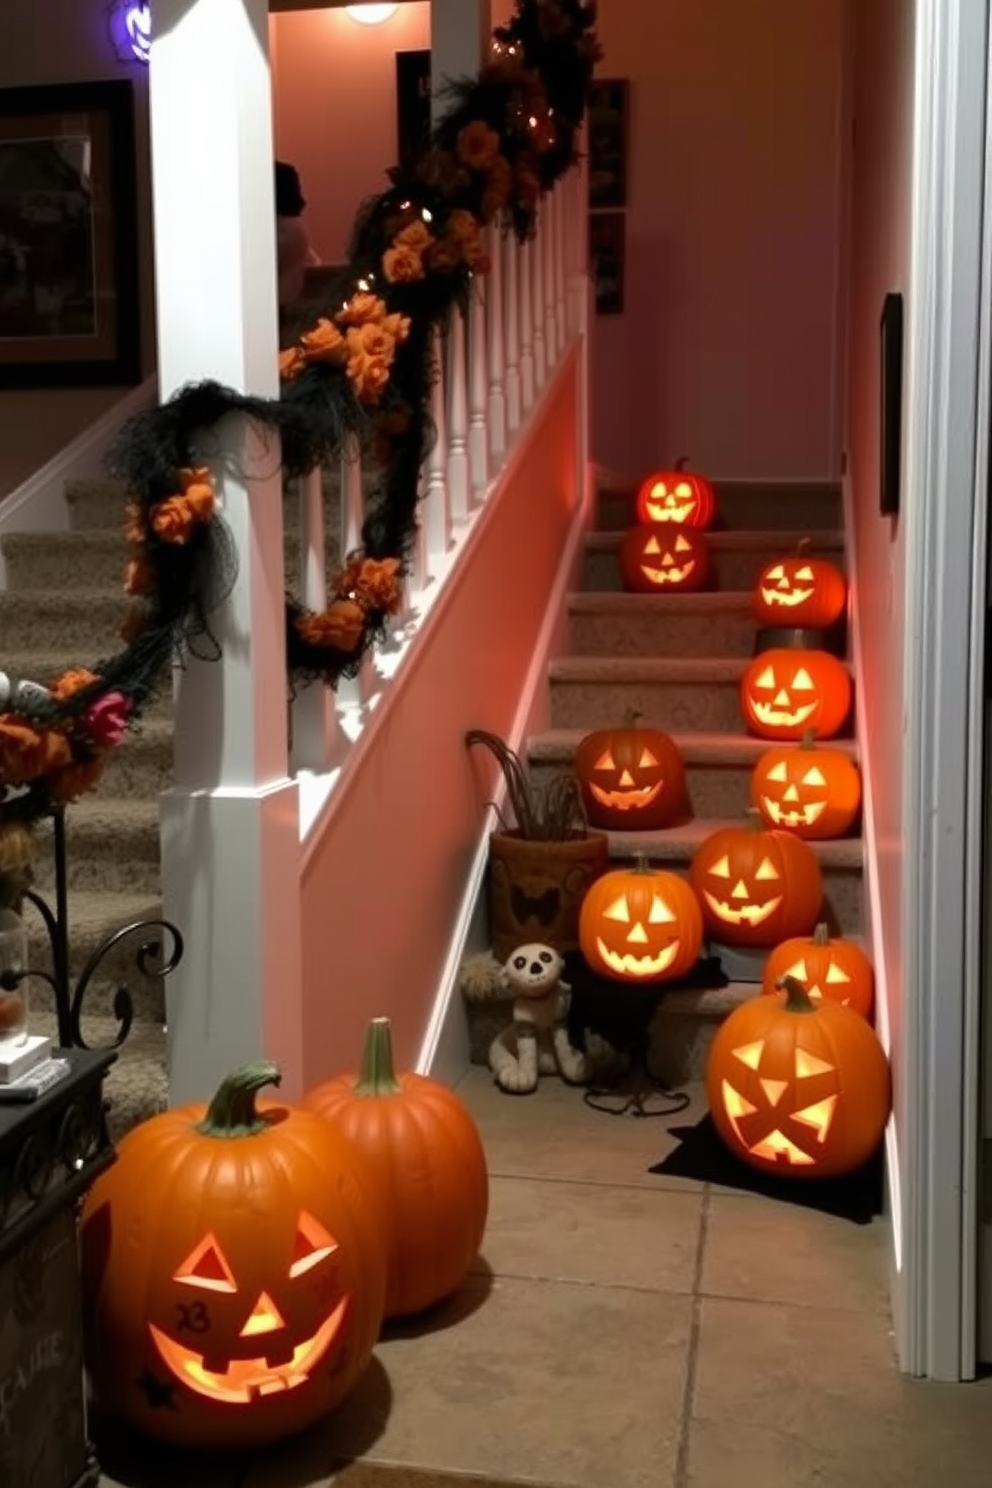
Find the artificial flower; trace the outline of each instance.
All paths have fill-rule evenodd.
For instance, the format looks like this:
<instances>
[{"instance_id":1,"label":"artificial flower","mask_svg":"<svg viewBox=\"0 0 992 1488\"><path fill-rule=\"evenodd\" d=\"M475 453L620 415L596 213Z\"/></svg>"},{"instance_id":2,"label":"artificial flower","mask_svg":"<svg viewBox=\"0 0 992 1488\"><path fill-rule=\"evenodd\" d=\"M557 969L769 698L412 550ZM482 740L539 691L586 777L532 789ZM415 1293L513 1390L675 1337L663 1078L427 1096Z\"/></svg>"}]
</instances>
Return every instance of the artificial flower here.
<instances>
[{"instance_id":1,"label":"artificial flower","mask_svg":"<svg viewBox=\"0 0 992 1488\"><path fill-rule=\"evenodd\" d=\"M395 352L395 338L380 324L366 323L358 326L350 327L346 333L346 337L349 359L357 354L364 354L373 359L391 362Z\"/></svg>"},{"instance_id":2,"label":"artificial flower","mask_svg":"<svg viewBox=\"0 0 992 1488\"><path fill-rule=\"evenodd\" d=\"M132 701L118 690L112 690L98 697L83 714L83 722L94 743L103 748L112 748L120 744L125 736L128 719L133 709Z\"/></svg>"},{"instance_id":3,"label":"artificial flower","mask_svg":"<svg viewBox=\"0 0 992 1488\"><path fill-rule=\"evenodd\" d=\"M138 502L130 501L125 508L125 538L129 543L140 544L147 539L147 528L143 512Z\"/></svg>"},{"instance_id":4,"label":"artificial flower","mask_svg":"<svg viewBox=\"0 0 992 1488\"><path fill-rule=\"evenodd\" d=\"M410 330L410 318L397 313L393 313L383 317L381 325L393 338L396 343L402 343L407 340Z\"/></svg>"},{"instance_id":5,"label":"artificial flower","mask_svg":"<svg viewBox=\"0 0 992 1488\"><path fill-rule=\"evenodd\" d=\"M297 622L297 630L303 640L316 647L329 647L347 653L353 652L361 639L365 626L365 617L361 606L353 600L339 600L333 602L321 613L306 617Z\"/></svg>"},{"instance_id":6,"label":"artificial flower","mask_svg":"<svg viewBox=\"0 0 992 1488\"><path fill-rule=\"evenodd\" d=\"M482 120L476 120L464 126L459 132L456 139L456 154L459 160L471 169L482 172L486 172L500 151L500 136Z\"/></svg>"},{"instance_id":7,"label":"artificial flower","mask_svg":"<svg viewBox=\"0 0 992 1488\"><path fill-rule=\"evenodd\" d=\"M322 361L343 364L347 355L344 337L336 325L325 317L321 317L311 331L304 333L300 338L306 363Z\"/></svg>"},{"instance_id":8,"label":"artificial flower","mask_svg":"<svg viewBox=\"0 0 992 1488\"><path fill-rule=\"evenodd\" d=\"M148 596L154 591L154 572L151 566L145 558L139 557L126 562L124 578L124 588L126 593L131 596Z\"/></svg>"},{"instance_id":9,"label":"artificial flower","mask_svg":"<svg viewBox=\"0 0 992 1488\"><path fill-rule=\"evenodd\" d=\"M51 769L71 761L71 751L66 737L54 729L34 727L7 713L0 716L0 786L16 786L30 783Z\"/></svg>"},{"instance_id":10,"label":"artificial flower","mask_svg":"<svg viewBox=\"0 0 992 1488\"><path fill-rule=\"evenodd\" d=\"M422 253L433 242L433 236L423 220L416 219L398 233L394 241L395 245L408 247Z\"/></svg>"},{"instance_id":11,"label":"artificial flower","mask_svg":"<svg viewBox=\"0 0 992 1488\"><path fill-rule=\"evenodd\" d=\"M185 488L184 497L196 521L206 523L212 519L216 504L216 496L212 483L208 482L192 482Z\"/></svg>"},{"instance_id":12,"label":"artificial flower","mask_svg":"<svg viewBox=\"0 0 992 1488\"><path fill-rule=\"evenodd\" d=\"M394 557L381 560L366 558L355 558L343 567L334 580L335 591L340 594L356 600L366 610L394 613L398 610L402 597L399 583L400 561Z\"/></svg>"},{"instance_id":13,"label":"artificial flower","mask_svg":"<svg viewBox=\"0 0 992 1488\"><path fill-rule=\"evenodd\" d=\"M338 312L335 318L338 324L344 326L360 326L367 323L381 321L386 313L385 301L370 293L360 292L351 297L342 310Z\"/></svg>"},{"instance_id":14,"label":"artificial flower","mask_svg":"<svg viewBox=\"0 0 992 1488\"><path fill-rule=\"evenodd\" d=\"M70 762L45 775L49 793L53 800L66 804L72 803L94 788L98 782L103 770L103 761L97 757L89 760Z\"/></svg>"},{"instance_id":15,"label":"artificial flower","mask_svg":"<svg viewBox=\"0 0 992 1488\"><path fill-rule=\"evenodd\" d=\"M348 359L347 374L357 398L362 403L376 402L389 383L389 363L381 358L372 358L361 352Z\"/></svg>"},{"instance_id":16,"label":"artificial flower","mask_svg":"<svg viewBox=\"0 0 992 1488\"><path fill-rule=\"evenodd\" d=\"M383 271L389 283L403 283L414 282L424 278L425 274L421 253L405 245L401 245L388 249L383 256Z\"/></svg>"},{"instance_id":17,"label":"artificial flower","mask_svg":"<svg viewBox=\"0 0 992 1488\"><path fill-rule=\"evenodd\" d=\"M181 493L187 493L191 487L204 484L212 486L212 479L209 467L181 467L178 472L179 485Z\"/></svg>"},{"instance_id":18,"label":"artificial flower","mask_svg":"<svg viewBox=\"0 0 992 1488\"><path fill-rule=\"evenodd\" d=\"M196 518L192 508L186 498L181 495L173 495L155 505L151 510L151 526L156 535L166 542L180 546L185 545L189 541L196 523Z\"/></svg>"},{"instance_id":19,"label":"artificial flower","mask_svg":"<svg viewBox=\"0 0 992 1488\"><path fill-rule=\"evenodd\" d=\"M58 702L64 702L79 692L88 688L101 680L98 674L85 668L74 668L66 671L52 683L50 690L53 699Z\"/></svg>"},{"instance_id":20,"label":"artificial flower","mask_svg":"<svg viewBox=\"0 0 992 1488\"><path fill-rule=\"evenodd\" d=\"M290 381L296 378L305 368L307 364L307 359L301 347L295 346L283 350L279 353L278 364L278 373L281 380Z\"/></svg>"}]
</instances>

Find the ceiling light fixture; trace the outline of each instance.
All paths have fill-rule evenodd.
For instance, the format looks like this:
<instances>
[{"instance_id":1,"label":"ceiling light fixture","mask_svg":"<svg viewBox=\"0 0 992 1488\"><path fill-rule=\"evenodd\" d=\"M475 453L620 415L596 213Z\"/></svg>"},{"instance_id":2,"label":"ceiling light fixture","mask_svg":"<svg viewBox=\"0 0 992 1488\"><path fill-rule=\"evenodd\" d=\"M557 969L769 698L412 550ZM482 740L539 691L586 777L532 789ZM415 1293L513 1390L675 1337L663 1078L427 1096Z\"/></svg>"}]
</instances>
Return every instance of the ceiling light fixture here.
<instances>
[{"instance_id":1,"label":"ceiling light fixture","mask_svg":"<svg viewBox=\"0 0 992 1488\"><path fill-rule=\"evenodd\" d=\"M366 3L347 6L347 13L354 21L369 25L377 24L388 20L394 15L398 8L398 3Z\"/></svg>"}]
</instances>

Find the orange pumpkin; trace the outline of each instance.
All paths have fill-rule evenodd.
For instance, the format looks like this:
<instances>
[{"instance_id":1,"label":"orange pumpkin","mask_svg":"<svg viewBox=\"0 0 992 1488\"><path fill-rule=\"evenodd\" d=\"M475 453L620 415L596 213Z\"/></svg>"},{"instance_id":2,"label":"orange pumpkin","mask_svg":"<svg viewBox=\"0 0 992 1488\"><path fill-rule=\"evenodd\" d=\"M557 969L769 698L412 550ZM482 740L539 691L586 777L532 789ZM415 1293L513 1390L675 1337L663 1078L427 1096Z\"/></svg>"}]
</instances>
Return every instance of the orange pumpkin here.
<instances>
[{"instance_id":1,"label":"orange pumpkin","mask_svg":"<svg viewBox=\"0 0 992 1488\"><path fill-rule=\"evenodd\" d=\"M699 958L704 927L697 898L686 881L674 873L652 869L643 855L638 855L633 866L612 870L594 882L587 892L580 910L579 939L583 956L592 970L615 980L632 983L655 982L676 979L690 971Z\"/></svg>"},{"instance_id":2,"label":"orange pumpkin","mask_svg":"<svg viewBox=\"0 0 992 1488\"><path fill-rule=\"evenodd\" d=\"M675 741L660 729L638 726L639 713L629 709L620 727L593 731L583 738L576 751L574 772L579 782L589 823L594 827L634 830L658 829L670 825L686 805L685 767Z\"/></svg>"},{"instance_id":3,"label":"orange pumpkin","mask_svg":"<svg viewBox=\"0 0 992 1488\"><path fill-rule=\"evenodd\" d=\"M750 783L751 801L769 825L786 829L807 840L827 840L843 836L855 820L861 807L861 777L857 766L843 750L817 745L813 734L807 731L800 746L781 745L765 751L755 764Z\"/></svg>"},{"instance_id":4,"label":"orange pumpkin","mask_svg":"<svg viewBox=\"0 0 992 1488\"><path fill-rule=\"evenodd\" d=\"M377 1017L368 1027L359 1075L334 1078L308 1094L303 1105L328 1122L354 1146L375 1176L375 1187L384 1202L389 1261L385 1317L419 1314L455 1291L463 1281L481 1246L488 1213L488 1175L484 1151L476 1126L464 1105L451 1090L434 1080L411 1073L395 1074L389 1020Z\"/></svg>"},{"instance_id":5,"label":"orange pumpkin","mask_svg":"<svg viewBox=\"0 0 992 1488\"><path fill-rule=\"evenodd\" d=\"M211 1103L167 1111L132 1130L119 1145L117 1162L97 1179L84 1204L81 1234L87 1361L102 1406L153 1436L192 1447L241 1447L273 1442L323 1419L344 1398L368 1364L381 1326L386 1288L386 1250L368 1168L343 1136L315 1114L270 1101L256 1107L257 1091L280 1078L274 1064L248 1065L226 1079Z\"/></svg>"},{"instance_id":6,"label":"orange pumpkin","mask_svg":"<svg viewBox=\"0 0 992 1488\"><path fill-rule=\"evenodd\" d=\"M772 950L765 964L762 985L766 994L775 992L780 982L787 976L799 983L814 1002L824 998L840 1003L870 1021L874 1003L874 972L870 960L859 946L842 938L831 938L827 924L820 922L811 937L790 938Z\"/></svg>"},{"instance_id":7,"label":"orange pumpkin","mask_svg":"<svg viewBox=\"0 0 992 1488\"><path fill-rule=\"evenodd\" d=\"M790 833L764 830L759 812L749 811L749 825L722 827L702 841L692 860L689 877L700 903L708 932L726 944L769 948L787 937L812 930L824 900L819 862L811 847Z\"/></svg>"},{"instance_id":8,"label":"orange pumpkin","mask_svg":"<svg viewBox=\"0 0 992 1488\"><path fill-rule=\"evenodd\" d=\"M830 1000L814 1003L793 978L786 978L786 997L757 996L738 1007L721 1025L712 1044L706 1072L709 1110L719 1134L731 1151L751 1167L777 1175L805 1179L836 1177L859 1169L872 1155L882 1139L891 1104L890 1070L884 1053L870 1026L856 1013Z\"/></svg>"},{"instance_id":9,"label":"orange pumpkin","mask_svg":"<svg viewBox=\"0 0 992 1488\"><path fill-rule=\"evenodd\" d=\"M755 587L753 601L756 618L762 625L810 628L827 628L836 623L844 612L847 599L847 581L840 569L829 561L807 556L805 550L811 542L807 537L800 543L796 555L776 559L762 570Z\"/></svg>"},{"instance_id":10,"label":"orange pumpkin","mask_svg":"<svg viewBox=\"0 0 992 1488\"><path fill-rule=\"evenodd\" d=\"M849 671L845 664L823 650L776 648L761 653L753 659L743 674L740 689L741 708L749 730L760 737L784 740L801 739L806 731L813 731L818 738L830 738L839 734L851 710L852 688Z\"/></svg>"},{"instance_id":11,"label":"orange pumpkin","mask_svg":"<svg viewBox=\"0 0 992 1488\"><path fill-rule=\"evenodd\" d=\"M705 536L700 532L684 527L668 531L656 525L640 524L630 528L622 540L619 559L622 579L628 591L648 593L694 592L704 588L710 573L710 552Z\"/></svg>"},{"instance_id":12,"label":"orange pumpkin","mask_svg":"<svg viewBox=\"0 0 992 1488\"><path fill-rule=\"evenodd\" d=\"M711 526L716 514L716 498L711 483L701 475L687 471L684 467L687 462L684 458L678 461L674 469L655 472L643 481L637 493L636 510L638 521L643 524L669 524L701 529Z\"/></svg>"}]
</instances>

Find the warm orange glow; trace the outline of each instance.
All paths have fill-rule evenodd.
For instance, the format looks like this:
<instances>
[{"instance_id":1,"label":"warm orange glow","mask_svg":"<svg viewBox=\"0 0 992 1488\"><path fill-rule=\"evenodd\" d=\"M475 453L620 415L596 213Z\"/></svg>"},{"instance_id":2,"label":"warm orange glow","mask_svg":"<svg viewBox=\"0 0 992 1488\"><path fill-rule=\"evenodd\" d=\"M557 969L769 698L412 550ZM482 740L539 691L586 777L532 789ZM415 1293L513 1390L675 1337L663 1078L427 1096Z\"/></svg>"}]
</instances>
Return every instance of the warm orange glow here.
<instances>
[{"instance_id":1,"label":"warm orange glow","mask_svg":"<svg viewBox=\"0 0 992 1488\"><path fill-rule=\"evenodd\" d=\"M776 1161L783 1158L790 1164L807 1166L814 1165L816 1160L811 1156L804 1152L782 1133L776 1129L749 1149L752 1155L770 1161Z\"/></svg>"},{"instance_id":2,"label":"warm orange glow","mask_svg":"<svg viewBox=\"0 0 992 1488\"><path fill-rule=\"evenodd\" d=\"M823 1144L828 1136L835 1114L838 1096L834 1094L813 1105L793 1114L793 1119L813 1128L818 1142Z\"/></svg>"},{"instance_id":3,"label":"warm orange glow","mask_svg":"<svg viewBox=\"0 0 992 1488\"><path fill-rule=\"evenodd\" d=\"M230 1268L215 1237L209 1233L174 1273L174 1280L184 1284L227 1293L237 1293L237 1286Z\"/></svg>"},{"instance_id":4,"label":"warm orange glow","mask_svg":"<svg viewBox=\"0 0 992 1488\"><path fill-rule=\"evenodd\" d=\"M777 1105L783 1094L788 1087L788 1081L761 1078L760 1083L771 1106Z\"/></svg>"},{"instance_id":5,"label":"warm orange glow","mask_svg":"<svg viewBox=\"0 0 992 1488\"><path fill-rule=\"evenodd\" d=\"M291 1278L295 1278L307 1272L338 1249L337 1243L318 1221L306 1212L300 1214L294 1249L295 1258L290 1267L289 1274Z\"/></svg>"},{"instance_id":6,"label":"warm orange glow","mask_svg":"<svg viewBox=\"0 0 992 1488\"><path fill-rule=\"evenodd\" d=\"M589 782L589 790L593 797L599 804L624 810L636 810L652 803L658 796L666 783L662 779L648 786L634 787L631 778L625 771L620 783L624 785L624 778L630 782L630 788L609 790L602 788L594 782Z\"/></svg>"},{"instance_id":7,"label":"warm orange glow","mask_svg":"<svg viewBox=\"0 0 992 1488\"><path fill-rule=\"evenodd\" d=\"M732 1050L734 1055L752 1070L757 1071L764 1046L764 1040L759 1040Z\"/></svg>"},{"instance_id":8,"label":"warm orange glow","mask_svg":"<svg viewBox=\"0 0 992 1488\"><path fill-rule=\"evenodd\" d=\"M658 976L671 966L679 952L682 941L677 938L655 955L637 956L630 952L620 953L609 948L601 937L597 937L597 950L604 963L617 974L643 979ZM626 938L628 943L643 944L649 940L642 924L636 924Z\"/></svg>"},{"instance_id":9,"label":"warm orange glow","mask_svg":"<svg viewBox=\"0 0 992 1488\"><path fill-rule=\"evenodd\" d=\"M835 1072L835 1066L797 1047L795 1054L795 1070L797 1079L801 1079Z\"/></svg>"},{"instance_id":10,"label":"warm orange glow","mask_svg":"<svg viewBox=\"0 0 992 1488\"><path fill-rule=\"evenodd\" d=\"M285 1326L285 1321L267 1293L262 1292L255 1307L240 1332L240 1337L249 1337L275 1331Z\"/></svg>"},{"instance_id":11,"label":"warm orange glow","mask_svg":"<svg viewBox=\"0 0 992 1488\"><path fill-rule=\"evenodd\" d=\"M742 1145L746 1146L738 1124L741 1118L756 1113L757 1108L750 1103L727 1081L722 1080L722 1097L725 1111L738 1139Z\"/></svg>"}]
</instances>

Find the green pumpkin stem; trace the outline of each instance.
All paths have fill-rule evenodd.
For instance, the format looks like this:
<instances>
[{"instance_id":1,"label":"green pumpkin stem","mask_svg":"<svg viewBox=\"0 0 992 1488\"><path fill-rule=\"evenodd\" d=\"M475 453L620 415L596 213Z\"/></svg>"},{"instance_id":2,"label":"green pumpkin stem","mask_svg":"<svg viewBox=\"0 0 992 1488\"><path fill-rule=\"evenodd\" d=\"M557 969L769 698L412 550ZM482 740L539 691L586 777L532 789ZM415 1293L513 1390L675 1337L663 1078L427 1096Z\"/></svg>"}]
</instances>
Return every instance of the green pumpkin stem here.
<instances>
[{"instance_id":1,"label":"green pumpkin stem","mask_svg":"<svg viewBox=\"0 0 992 1488\"><path fill-rule=\"evenodd\" d=\"M388 1018L380 1017L372 1020L367 1028L360 1067L359 1078L354 1088L356 1095L368 1097L381 1097L399 1094L401 1087L395 1073L391 1039L391 1025Z\"/></svg>"},{"instance_id":2,"label":"green pumpkin stem","mask_svg":"<svg viewBox=\"0 0 992 1488\"><path fill-rule=\"evenodd\" d=\"M636 851L632 857L632 862L631 871L638 874L650 874L654 871L651 866L649 859L646 853L642 851Z\"/></svg>"},{"instance_id":3,"label":"green pumpkin stem","mask_svg":"<svg viewBox=\"0 0 992 1488\"><path fill-rule=\"evenodd\" d=\"M816 926L812 938L812 943L816 946L821 947L829 945L830 941L830 933L828 924L825 922L819 922Z\"/></svg>"},{"instance_id":4,"label":"green pumpkin stem","mask_svg":"<svg viewBox=\"0 0 992 1488\"><path fill-rule=\"evenodd\" d=\"M794 977L787 974L776 982L776 989L787 993L787 997L784 1006L785 1010L794 1013L811 1013L817 1011L817 1007L801 983Z\"/></svg>"},{"instance_id":5,"label":"green pumpkin stem","mask_svg":"<svg viewBox=\"0 0 992 1488\"><path fill-rule=\"evenodd\" d=\"M806 750L816 749L816 731L812 729L805 729L798 748Z\"/></svg>"},{"instance_id":6,"label":"green pumpkin stem","mask_svg":"<svg viewBox=\"0 0 992 1488\"><path fill-rule=\"evenodd\" d=\"M622 728L627 729L633 729L637 727L640 719L644 716L641 710L631 707L625 708L622 724Z\"/></svg>"},{"instance_id":7,"label":"green pumpkin stem","mask_svg":"<svg viewBox=\"0 0 992 1488\"><path fill-rule=\"evenodd\" d=\"M259 1091L268 1085L278 1086L281 1082L281 1073L277 1065L266 1060L243 1065L225 1078L211 1101L205 1116L196 1126L196 1131L205 1136L222 1139L232 1139L255 1135L268 1128L268 1123L257 1111L255 1102Z\"/></svg>"},{"instance_id":8,"label":"green pumpkin stem","mask_svg":"<svg viewBox=\"0 0 992 1488\"><path fill-rule=\"evenodd\" d=\"M752 830L759 832L765 831L765 824L760 809L752 806L747 808L746 815L748 824Z\"/></svg>"}]
</instances>

